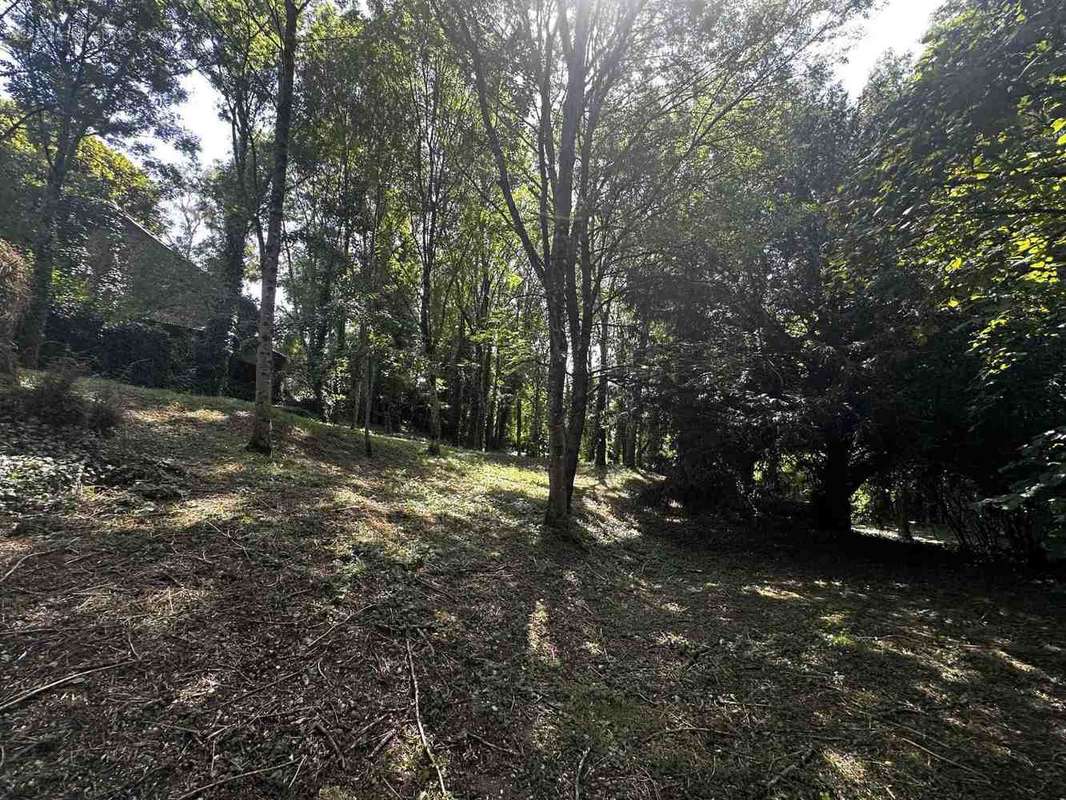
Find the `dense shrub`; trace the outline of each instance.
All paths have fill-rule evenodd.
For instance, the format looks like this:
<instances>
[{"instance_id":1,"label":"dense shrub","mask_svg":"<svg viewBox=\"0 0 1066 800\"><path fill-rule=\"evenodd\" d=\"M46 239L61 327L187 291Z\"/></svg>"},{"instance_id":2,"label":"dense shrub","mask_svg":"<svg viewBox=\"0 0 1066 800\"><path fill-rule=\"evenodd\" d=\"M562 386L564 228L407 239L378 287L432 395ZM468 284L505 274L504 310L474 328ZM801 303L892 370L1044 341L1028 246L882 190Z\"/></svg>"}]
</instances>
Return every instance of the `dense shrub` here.
<instances>
[{"instance_id":1,"label":"dense shrub","mask_svg":"<svg viewBox=\"0 0 1066 800\"><path fill-rule=\"evenodd\" d=\"M85 366L72 358L62 358L55 361L33 387L21 393L20 404L22 413L52 427L80 429L102 434L108 434L122 422L123 412L115 393L102 393L94 397L87 396L77 384L85 372Z\"/></svg>"},{"instance_id":2,"label":"dense shrub","mask_svg":"<svg viewBox=\"0 0 1066 800\"><path fill-rule=\"evenodd\" d=\"M193 388L189 375L192 368L191 356L193 334L180 331L172 333L162 326L150 323L131 321L108 324L102 315L88 304L74 300L65 300L52 305L47 328L47 339L42 352L42 362L47 365L73 357L91 371L128 383L152 387Z\"/></svg>"},{"instance_id":3,"label":"dense shrub","mask_svg":"<svg viewBox=\"0 0 1066 800\"><path fill-rule=\"evenodd\" d=\"M153 387L170 386L175 372L174 353L175 349L170 335L159 327L137 322L126 322L103 327L97 358L99 369L106 375L131 384Z\"/></svg>"},{"instance_id":4,"label":"dense shrub","mask_svg":"<svg viewBox=\"0 0 1066 800\"><path fill-rule=\"evenodd\" d=\"M50 309L46 329L46 339L41 352L42 363L48 364L72 357L89 367L94 369L102 344L102 334L105 322L102 316L88 304L72 300L54 302Z\"/></svg>"}]
</instances>

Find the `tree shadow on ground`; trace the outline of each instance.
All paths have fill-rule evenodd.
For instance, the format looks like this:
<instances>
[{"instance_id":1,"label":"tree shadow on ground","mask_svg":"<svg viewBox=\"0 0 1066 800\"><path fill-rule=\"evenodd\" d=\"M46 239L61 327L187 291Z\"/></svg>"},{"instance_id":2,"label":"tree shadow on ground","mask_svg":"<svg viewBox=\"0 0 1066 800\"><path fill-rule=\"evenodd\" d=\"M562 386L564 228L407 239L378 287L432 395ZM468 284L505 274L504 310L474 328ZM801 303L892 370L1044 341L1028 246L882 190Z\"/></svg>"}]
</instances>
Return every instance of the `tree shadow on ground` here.
<instances>
[{"instance_id":1,"label":"tree shadow on ground","mask_svg":"<svg viewBox=\"0 0 1066 800\"><path fill-rule=\"evenodd\" d=\"M418 720L453 797L897 797L1047 797L1064 774L1062 593L1046 585L988 588L972 574L914 554L900 560L881 548L864 554L640 508L624 474L583 478L577 502L586 551L541 535L544 477L520 459L456 452L430 459L421 443L379 438L374 460L363 457L361 438L326 426L292 423L274 460L246 457L241 451L249 419L240 406L146 402L134 408L128 431L115 447L168 459L184 468L182 499L151 503L122 487L90 491L70 513L28 521L4 546L11 559L36 552L0 586L0 682L10 688L0 705L57 679L102 667L0 710L0 790L12 797L176 797L215 782L211 798L432 796L439 780L419 735ZM421 690L415 707L412 672Z\"/></svg>"}]
</instances>

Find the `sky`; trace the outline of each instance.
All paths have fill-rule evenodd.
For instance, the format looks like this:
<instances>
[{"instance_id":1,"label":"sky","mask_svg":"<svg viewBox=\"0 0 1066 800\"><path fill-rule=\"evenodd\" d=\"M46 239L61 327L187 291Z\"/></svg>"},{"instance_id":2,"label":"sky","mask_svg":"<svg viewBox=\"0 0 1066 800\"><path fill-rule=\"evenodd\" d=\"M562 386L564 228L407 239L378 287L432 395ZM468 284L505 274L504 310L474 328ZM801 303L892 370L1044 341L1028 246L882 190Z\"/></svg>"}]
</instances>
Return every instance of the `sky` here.
<instances>
[{"instance_id":1,"label":"sky","mask_svg":"<svg viewBox=\"0 0 1066 800\"><path fill-rule=\"evenodd\" d=\"M933 13L943 0L889 0L880 10L874 13L860 26L861 36L849 54L848 61L838 71L839 78L853 97L859 94L878 59L889 49L901 53L909 51L916 53L920 50L920 40L928 27Z\"/></svg>"},{"instance_id":2,"label":"sky","mask_svg":"<svg viewBox=\"0 0 1066 800\"><path fill-rule=\"evenodd\" d=\"M857 39L848 56L847 62L838 68L838 77L852 96L857 96L861 91L873 67L882 54L890 49L900 52L917 51L922 36L927 28L933 12L942 0L887 0L884 6L859 25L855 32ZM228 157L230 143L228 127L218 118L215 92L201 75L193 74L184 81L189 98L177 109L185 127L197 136L200 142L199 162L203 167ZM171 146L160 142L157 146L157 157L178 165L183 160Z\"/></svg>"},{"instance_id":3,"label":"sky","mask_svg":"<svg viewBox=\"0 0 1066 800\"><path fill-rule=\"evenodd\" d=\"M943 0L882 0L880 8L854 27L854 43L848 53L847 60L838 67L838 77L851 96L856 97L860 93L877 61L886 51L917 52L933 13ZM230 140L229 127L219 119L217 111L217 94L202 76L194 73L184 80L188 98L177 109L183 125L197 137L200 143L199 164L204 167L229 156ZM167 143L156 143L156 157L184 168L188 163ZM258 282L249 282L244 291L254 297L259 297ZM283 293L278 302L285 305Z\"/></svg>"}]
</instances>

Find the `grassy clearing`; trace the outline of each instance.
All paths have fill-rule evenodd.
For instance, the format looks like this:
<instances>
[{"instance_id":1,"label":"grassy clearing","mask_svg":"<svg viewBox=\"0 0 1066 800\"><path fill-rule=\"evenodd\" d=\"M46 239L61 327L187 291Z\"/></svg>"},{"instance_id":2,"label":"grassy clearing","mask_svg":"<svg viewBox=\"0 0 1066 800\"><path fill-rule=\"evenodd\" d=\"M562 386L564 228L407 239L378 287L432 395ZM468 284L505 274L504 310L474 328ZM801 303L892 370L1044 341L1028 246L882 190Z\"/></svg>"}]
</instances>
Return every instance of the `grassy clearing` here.
<instances>
[{"instance_id":1,"label":"grassy clearing","mask_svg":"<svg viewBox=\"0 0 1066 800\"><path fill-rule=\"evenodd\" d=\"M421 442L377 436L375 458L363 457L361 438L345 430L282 414L280 448L273 461L244 454L251 408L245 403L120 387L129 419L104 448L110 461L133 465L125 482L85 487L67 507L3 518L0 541L0 795L21 798L435 798L445 789L454 798L792 798L1057 797L1066 783L1066 641L1061 590L1051 585L993 586L982 576L945 570L937 551L882 541L842 548L639 509L630 497L644 478L624 471L582 476L577 500L588 552L542 539L538 520L546 483L538 465L514 458L453 451L431 460Z\"/></svg>"}]
</instances>

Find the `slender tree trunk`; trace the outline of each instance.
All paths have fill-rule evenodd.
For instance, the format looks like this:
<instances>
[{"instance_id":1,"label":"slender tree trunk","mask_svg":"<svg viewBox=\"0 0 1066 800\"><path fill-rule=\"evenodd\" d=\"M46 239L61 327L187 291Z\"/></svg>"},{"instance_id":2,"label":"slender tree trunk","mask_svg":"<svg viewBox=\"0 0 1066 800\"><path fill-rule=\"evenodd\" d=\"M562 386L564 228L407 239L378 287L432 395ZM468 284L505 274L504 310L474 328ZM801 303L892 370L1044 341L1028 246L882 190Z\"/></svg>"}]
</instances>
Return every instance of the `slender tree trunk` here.
<instances>
[{"instance_id":1,"label":"slender tree trunk","mask_svg":"<svg viewBox=\"0 0 1066 800\"><path fill-rule=\"evenodd\" d=\"M575 346L573 375L571 383L570 414L567 429L566 456L567 508L568 514L572 507L572 498L577 469L580 458L581 445L587 413L589 378L588 356L590 343L587 332Z\"/></svg>"},{"instance_id":2,"label":"slender tree trunk","mask_svg":"<svg viewBox=\"0 0 1066 800\"><path fill-rule=\"evenodd\" d=\"M428 446L428 454L435 456L440 455L441 424L435 341L432 316L432 277L435 253L431 252L422 252L420 324L423 352L426 362L427 387L430 411L430 442Z\"/></svg>"},{"instance_id":3,"label":"slender tree trunk","mask_svg":"<svg viewBox=\"0 0 1066 800\"><path fill-rule=\"evenodd\" d=\"M350 377L349 400L350 409L349 428L354 430L358 422L363 383L363 360L367 354L369 332L365 321L361 321L359 325L358 343L349 354L349 371Z\"/></svg>"},{"instance_id":4,"label":"slender tree trunk","mask_svg":"<svg viewBox=\"0 0 1066 800\"><path fill-rule=\"evenodd\" d=\"M599 470L607 467L607 444L606 413L608 394L608 377L607 372L609 319L610 313L608 304L603 311L599 341L599 365L600 375L597 386L594 416L594 432L593 453L595 465Z\"/></svg>"},{"instance_id":5,"label":"slender tree trunk","mask_svg":"<svg viewBox=\"0 0 1066 800\"><path fill-rule=\"evenodd\" d=\"M528 453L531 457L538 457L542 454L543 434L543 402L542 373L539 366L535 373L533 398L532 417L530 429Z\"/></svg>"},{"instance_id":6,"label":"slender tree trunk","mask_svg":"<svg viewBox=\"0 0 1066 800\"><path fill-rule=\"evenodd\" d=\"M450 386L449 401L451 405L449 417L452 440L457 447L463 443L463 417L466 389L466 381L462 365L466 358L466 348L465 319L461 317L459 323L459 330L451 358L451 363L449 371L450 378L449 382Z\"/></svg>"},{"instance_id":7,"label":"slender tree trunk","mask_svg":"<svg viewBox=\"0 0 1066 800\"><path fill-rule=\"evenodd\" d=\"M516 453L521 454L523 451L523 404L522 400L523 386L523 382L520 378L516 385L514 400L515 436L514 444Z\"/></svg>"},{"instance_id":8,"label":"slender tree trunk","mask_svg":"<svg viewBox=\"0 0 1066 800\"><path fill-rule=\"evenodd\" d=\"M431 438L428 450L429 455L440 455L441 425L441 416L438 379L435 367L431 361L427 375L430 406L430 434Z\"/></svg>"},{"instance_id":9,"label":"slender tree trunk","mask_svg":"<svg viewBox=\"0 0 1066 800\"><path fill-rule=\"evenodd\" d=\"M489 405L492 380L492 363L493 349L492 344L487 342L483 347L481 356L480 379L478 402L478 414L475 434L476 438L475 449L485 450L489 431L490 411Z\"/></svg>"},{"instance_id":10,"label":"slender tree trunk","mask_svg":"<svg viewBox=\"0 0 1066 800\"><path fill-rule=\"evenodd\" d=\"M549 493L544 522L549 526L564 525L568 518L569 491L567 487L565 393L566 367L566 344L561 320L558 325L551 323L550 328L550 344L547 386L548 462Z\"/></svg>"},{"instance_id":11,"label":"slender tree trunk","mask_svg":"<svg viewBox=\"0 0 1066 800\"><path fill-rule=\"evenodd\" d=\"M372 457L373 451L370 430L372 415L372 404L374 393L374 387L375 371L372 358L368 355L366 359L366 376L365 380L366 388L366 398L364 424L364 444L367 457Z\"/></svg>"},{"instance_id":12,"label":"slender tree trunk","mask_svg":"<svg viewBox=\"0 0 1066 800\"><path fill-rule=\"evenodd\" d=\"M832 434L826 440L826 453L819 476L819 484L814 495L815 522L819 528L830 531L845 532L851 530L851 477L849 473L850 455L850 443L846 437Z\"/></svg>"},{"instance_id":13,"label":"slender tree trunk","mask_svg":"<svg viewBox=\"0 0 1066 800\"><path fill-rule=\"evenodd\" d=\"M273 339L278 266L280 257L292 108L298 11L294 0L285 0L285 22L282 43L277 114L275 128L274 157L268 209L268 231L265 251L262 259L261 296L257 359L255 402L255 416L252 435L247 447L251 451L268 454L272 451L273 351Z\"/></svg>"},{"instance_id":14,"label":"slender tree trunk","mask_svg":"<svg viewBox=\"0 0 1066 800\"><path fill-rule=\"evenodd\" d=\"M486 425L486 449L495 451L500 449L501 434L499 429L501 418L503 417L500 394L501 388L500 372L501 362L501 350L496 344L492 380L491 396Z\"/></svg>"},{"instance_id":15,"label":"slender tree trunk","mask_svg":"<svg viewBox=\"0 0 1066 800\"><path fill-rule=\"evenodd\" d=\"M628 413L626 418L625 437L623 445L623 465L629 468L636 468L638 464L638 454L637 447L640 425L643 413L644 363L647 356L649 333L649 326L646 320L641 323L638 345L634 355L635 378L633 384Z\"/></svg>"}]
</instances>

